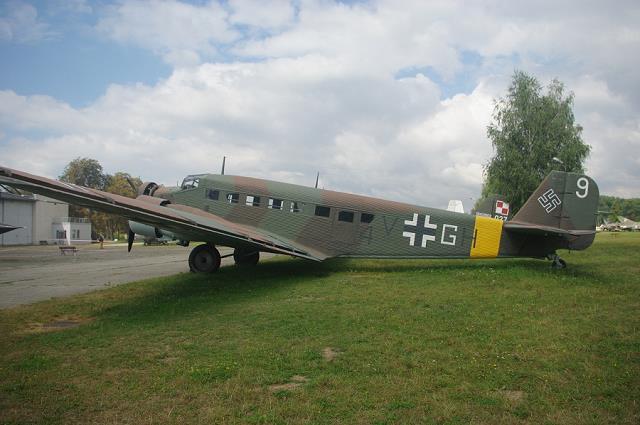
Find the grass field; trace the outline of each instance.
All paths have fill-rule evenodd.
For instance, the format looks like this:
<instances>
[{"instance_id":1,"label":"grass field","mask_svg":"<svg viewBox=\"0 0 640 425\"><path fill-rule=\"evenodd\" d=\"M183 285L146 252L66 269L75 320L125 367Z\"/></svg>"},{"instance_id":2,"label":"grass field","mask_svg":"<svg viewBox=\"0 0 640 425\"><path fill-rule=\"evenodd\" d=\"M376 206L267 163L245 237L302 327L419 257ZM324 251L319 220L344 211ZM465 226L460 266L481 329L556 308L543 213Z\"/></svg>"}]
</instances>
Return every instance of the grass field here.
<instances>
[{"instance_id":1,"label":"grass field","mask_svg":"<svg viewBox=\"0 0 640 425\"><path fill-rule=\"evenodd\" d=\"M249 272L228 268L213 276L182 275L138 282L98 292L0 311L0 423L412 423L589 423L635 424L640 423L640 234L602 234L587 252L564 253L569 269L552 271L548 262L534 260L450 261L338 260L320 264L288 259L265 262Z\"/></svg>"}]
</instances>

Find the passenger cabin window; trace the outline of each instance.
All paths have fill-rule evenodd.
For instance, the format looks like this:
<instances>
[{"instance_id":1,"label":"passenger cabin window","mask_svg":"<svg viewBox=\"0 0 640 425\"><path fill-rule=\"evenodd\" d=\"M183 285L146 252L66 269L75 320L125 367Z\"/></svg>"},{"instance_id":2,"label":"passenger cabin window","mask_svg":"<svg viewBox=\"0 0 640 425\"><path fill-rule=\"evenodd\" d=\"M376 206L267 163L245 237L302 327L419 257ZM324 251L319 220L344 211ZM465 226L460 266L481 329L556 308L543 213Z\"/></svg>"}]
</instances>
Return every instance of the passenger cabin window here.
<instances>
[{"instance_id":1,"label":"passenger cabin window","mask_svg":"<svg viewBox=\"0 0 640 425\"><path fill-rule=\"evenodd\" d=\"M325 217L330 217L330 207L324 206L316 206L315 209L315 214L316 216Z\"/></svg>"},{"instance_id":2,"label":"passenger cabin window","mask_svg":"<svg viewBox=\"0 0 640 425\"><path fill-rule=\"evenodd\" d=\"M290 212L295 213L301 212L303 204L296 201L291 201L290 208Z\"/></svg>"},{"instance_id":3,"label":"passenger cabin window","mask_svg":"<svg viewBox=\"0 0 640 425\"><path fill-rule=\"evenodd\" d=\"M183 181L183 182L180 188L184 190L187 189L197 188L199 184L199 178L191 176L187 176Z\"/></svg>"},{"instance_id":4,"label":"passenger cabin window","mask_svg":"<svg viewBox=\"0 0 640 425\"><path fill-rule=\"evenodd\" d=\"M248 195L246 197L246 205L251 206L260 206L260 196Z\"/></svg>"},{"instance_id":5,"label":"passenger cabin window","mask_svg":"<svg viewBox=\"0 0 640 425\"><path fill-rule=\"evenodd\" d=\"M354 212L348 211L340 211L338 215L338 221L347 222L351 223L354 219Z\"/></svg>"},{"instance_id":6,"label":"passenger cabin window","mask_svg":"<svg viewBox=\"0 0 640 425\"><path fill-rule=\"evenodd\" d=\"M370 223L373 221L374 217L374 215L369 213L361 213L361 220L360 218L361 223Z\"/></svg>"},{"instance_id":7,"label":"passenger cabin window","mask_svg":"<svg viewBox=\"0 0 640 425\"><path fill-rule=\"evenodd\" d=\"M269 198L268 203L268 208L271 209L281 210L283 205L283 201L281 199Z\"/></svg>"},{"instance_id":8,"label":"passenger cabin window","mask_svg":"<svg viewBox=\"0 0 640 425\"><path fill-rule=\"evenodd\" d=\"M207 192L207 198L211 200L219 200L220 191L218 190L214 190L208 189Z\"/></svg>"},{"instance_id":9,"label":"passenger cabin window","mask_svg":"<svg viewBox=\"0 0 640 425\"><path fill-rule=\"evenodd\" d=\"M226 198L228 203L233 204L235 204L239 202L239 193L227 193Z\"/></svg>"}]
</instances>

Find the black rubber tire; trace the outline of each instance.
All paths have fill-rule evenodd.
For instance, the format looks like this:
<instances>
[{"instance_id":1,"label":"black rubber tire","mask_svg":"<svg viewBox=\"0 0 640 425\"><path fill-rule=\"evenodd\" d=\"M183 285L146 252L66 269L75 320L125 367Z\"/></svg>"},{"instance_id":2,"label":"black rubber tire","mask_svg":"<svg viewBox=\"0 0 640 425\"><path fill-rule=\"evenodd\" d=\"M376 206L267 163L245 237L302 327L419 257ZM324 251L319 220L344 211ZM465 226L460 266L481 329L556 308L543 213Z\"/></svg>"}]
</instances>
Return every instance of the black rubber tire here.
<instances>
[{"instance_id":1,"label":"black rubber tire","mask_svg":"<svg viewBox=\"0 0 640 425\"><path fill-rule=\"evenodd\" d=\"M235 249L233 256L236 266L241 267L254 266L258 264L260 255L259 251L254 251Z\"/></svg>"},{"instance_id":2,"label":"black rubber tire","mask_svg":"<svg viewBox=\"0 0 640 425\"><path fill-rule=\"evenodd\" d=\"M219 251L214 246L207 244L203 244L195 247L191 252L188 259L190 271L196 273L214 273L220 268L221 258Z\"/></svg>"},{"instance_id":3,"label":"black rubber tire","mask_svg":"<svg viewBox=\"0 0 640 425\"><path fill-rule=\"evenodd\" d=\"M558 257L557 259L552 262L552 268L557 269L565 269L567 266L566 261L561 258Z\"/></svg>"}]
</instances>

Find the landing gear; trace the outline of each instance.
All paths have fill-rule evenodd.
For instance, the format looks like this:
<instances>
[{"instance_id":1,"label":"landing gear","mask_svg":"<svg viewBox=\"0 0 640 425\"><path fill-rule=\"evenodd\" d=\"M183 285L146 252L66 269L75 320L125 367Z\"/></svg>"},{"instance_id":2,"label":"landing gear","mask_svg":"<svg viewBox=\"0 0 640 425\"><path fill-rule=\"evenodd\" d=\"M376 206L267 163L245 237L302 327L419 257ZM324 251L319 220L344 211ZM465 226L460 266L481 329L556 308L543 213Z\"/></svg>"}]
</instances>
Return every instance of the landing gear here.
<instances>
[{"instance_id":1,"label":"landing gear","mask_svg":"<svg viewBox=\"0 0 640 425\"><path fill-rule=\"evenodd\" d=\"M236 265L239 267L254 266L259 262L259 251L251 250L247 250L235 248L233 256Z\"/></svg>"},{"instance_id":2,"label":"landing gear","mask_svg":"<svg viewBox=\"0 0 640 425\"><path fill-rule=\"evenodd\" d=\"M221 261L220 253L213 245L207 244L203 244L195 247L191 252L188 259L190 271L196 273L211 273L215 272L219 269Z\"/></svg>"},{"instance_id":3,"label":"landing gear","mask_svg":"<svg viewBox=\"0 0 640 425\"><path fill-rule=\"evenodd\" d=\"M567 266L566 262L559 256L555 253L551 254L547 257L552 261L551 267L554 269L565 269Z\"/></svg>"}]
</instances>

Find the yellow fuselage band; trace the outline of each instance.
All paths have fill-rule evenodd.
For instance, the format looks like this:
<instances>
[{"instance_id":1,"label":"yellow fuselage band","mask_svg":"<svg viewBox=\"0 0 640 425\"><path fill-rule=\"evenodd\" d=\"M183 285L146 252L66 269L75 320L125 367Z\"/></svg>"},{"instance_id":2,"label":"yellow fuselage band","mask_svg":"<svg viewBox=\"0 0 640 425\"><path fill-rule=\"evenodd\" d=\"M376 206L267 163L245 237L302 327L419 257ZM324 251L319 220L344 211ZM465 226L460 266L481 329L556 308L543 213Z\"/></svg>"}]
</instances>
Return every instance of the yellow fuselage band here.
<instances>
[{"instance_id":1,"label":"yellow fuselage band","mask_svg":"<svg viewBox=\"0 0 640 425\"><path fill-rule=\"evenodd\" d=\"M470 258L490 258L497 257L499 250L502 231L503 221L501 220L488 217L476 216L474 231L474 236L470 253Z\"/></svg>"}]
</instances>

